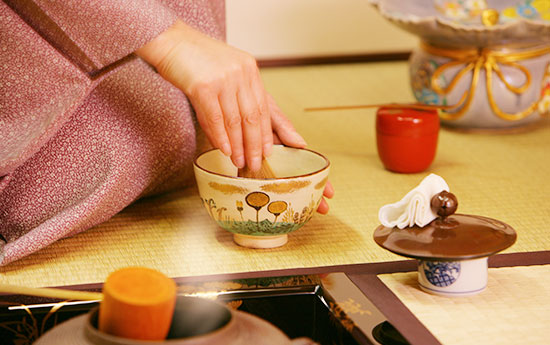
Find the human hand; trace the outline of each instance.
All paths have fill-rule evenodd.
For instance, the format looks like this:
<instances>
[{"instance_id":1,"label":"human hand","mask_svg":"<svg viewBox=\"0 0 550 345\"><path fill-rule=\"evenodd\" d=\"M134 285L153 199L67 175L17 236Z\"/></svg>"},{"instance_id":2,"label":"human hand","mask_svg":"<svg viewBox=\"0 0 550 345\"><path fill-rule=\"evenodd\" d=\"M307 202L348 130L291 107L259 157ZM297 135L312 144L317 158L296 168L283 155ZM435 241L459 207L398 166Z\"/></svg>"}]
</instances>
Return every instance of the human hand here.
<instances>
[{"instance_id":1,"label":"human hand","mask_svg":"<svg viewBox=\"0 0 550 345\"><path fill-rule=\"evenodd\" d=\"M267 99L272 121L272 127L274 131L274 143L281 143L287 146L300 148L304 148L306 145L305 141L299 137L302 141L296 140L296 136L292 134L295 130L291 123L282 112L271 95L267 95ZM325 198L331 199L334 195L335 191L330 181L327 181L323 194L323 197L316 212L323 214L327 214L329 210L329 206Z\"/></svg>"},{"instance_id":2,"label":"human hand","mask_svg":"<svg viewBox=\"0 0 550 345\"><path fill-rule=\"evenodd\" d=\"M209 37L178 20L173 26L136 51L137 55L155 67L161 76L183 91L192 104L197 114L197 118L211 144L230 157L237 168L241 168L246 165L255 172L260 169L262 156L270 156L273 142L282 143L288 146L302 148L306 146L306 142L297 132L292 124L277 105L272 96L265 91L255 59L246 53ZM323 195L330 199L335 192L329 181ZM328 203L323 199L317 211L323 214L328 212Z\"/></svg>"},{"instance_id":3,"label":"human hand","mask_svg":"<svg viewBox=\"0 0 550 345\"><path fill-rule=\"evenodd\" d=\"M274 133L291 145L301 147L305 146L305 142L282 113L273 114L274 110L267 104L272 101L264 88L255 59L249 54L207 36L182 22L178 21L170 28L135 53L154 66L162 76L184 92L194 107L200 124L212 145L231 158L236 167L241 168L246 165L255 172L260 169L262 156L269 156L272 149Z\"/></svg>"}]
</instances>

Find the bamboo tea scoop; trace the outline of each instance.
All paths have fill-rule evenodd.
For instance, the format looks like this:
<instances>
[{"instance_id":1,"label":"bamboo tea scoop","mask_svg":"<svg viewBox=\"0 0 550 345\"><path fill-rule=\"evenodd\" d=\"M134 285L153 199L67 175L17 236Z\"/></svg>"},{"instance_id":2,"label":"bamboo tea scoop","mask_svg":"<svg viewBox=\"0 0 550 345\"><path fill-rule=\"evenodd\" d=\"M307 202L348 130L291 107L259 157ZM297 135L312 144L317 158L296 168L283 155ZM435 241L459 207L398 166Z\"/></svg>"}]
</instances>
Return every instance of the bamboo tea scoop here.
<instances>
[{"instance_id":1,"label":"bamboo tea scoop","mask_svg":"<svg viewBox=\"0 0 550 345\"><path fill-rule=\"evenodd\" d=\"M269 164L265 158L262 158L262 160L261 167L259 171L252 171L246 166L243 168L238 169L238 175L239 177L243 177L257 179L271 179L276 178L276 177L271 168Z\"/></svg>"},{"instance_id":2,"label":"bamboo tea scoop","mask_svg":"<svg viewBox=\"0 0 550 345\"><path fill-rule=\"evenodd\" d=\"M98 292L79 291L55 288L38 288L28 287L6 284L0 284L0 293L22 295L44 297L65 300L85 300L94 301L103 299L103 294Z\"/></svg>"}]
</instances>

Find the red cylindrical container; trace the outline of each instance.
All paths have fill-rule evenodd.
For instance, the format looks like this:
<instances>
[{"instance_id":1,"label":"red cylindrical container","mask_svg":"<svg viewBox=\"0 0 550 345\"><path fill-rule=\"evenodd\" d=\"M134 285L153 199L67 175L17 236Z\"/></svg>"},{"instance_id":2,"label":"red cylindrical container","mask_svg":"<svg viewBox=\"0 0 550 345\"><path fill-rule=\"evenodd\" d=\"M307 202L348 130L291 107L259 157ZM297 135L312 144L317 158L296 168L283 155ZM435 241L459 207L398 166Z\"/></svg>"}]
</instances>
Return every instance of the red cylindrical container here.
<instances>
[{"instance_id":1,"label":"red cylindrical container","mask_svg":"<svg viewBox=\"0 0 550 345\"><path fill-rule=\"evenodd\" d=\"M407 108L386 108L382 107L377 112L376 120L377 144L379 157L387 170L402 173L413 173L420 172L428 168L432 162L435 156L437 146L439 127L439 119L437 110L419 110Z\"/></svg>"}]
</instances>

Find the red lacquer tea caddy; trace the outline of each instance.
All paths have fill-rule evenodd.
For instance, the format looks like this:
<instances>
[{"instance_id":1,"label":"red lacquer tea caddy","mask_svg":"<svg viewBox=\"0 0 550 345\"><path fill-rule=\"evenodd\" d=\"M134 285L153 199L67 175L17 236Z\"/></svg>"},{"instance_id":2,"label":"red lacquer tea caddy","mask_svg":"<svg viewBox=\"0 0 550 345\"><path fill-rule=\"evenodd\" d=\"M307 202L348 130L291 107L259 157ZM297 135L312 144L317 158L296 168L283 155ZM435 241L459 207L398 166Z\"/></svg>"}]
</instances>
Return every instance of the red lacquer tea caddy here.
<instances>
[{"instance_id":1,"label":"red lacquer tea caddy","mask_svg":"<svg viewBox=\"0 0 550 345\"><path fill-rule=\"evenodd\" d=\"M439 125L439 117L436 109L430 110L422 110L407 108L390 108L383 107L378 109L376 119L376 133L378 153L381 160L386 169L396 172L403 173L415 173L420 172L428 168L435 157L438 139Z\"/></svg>"}]
</instances>

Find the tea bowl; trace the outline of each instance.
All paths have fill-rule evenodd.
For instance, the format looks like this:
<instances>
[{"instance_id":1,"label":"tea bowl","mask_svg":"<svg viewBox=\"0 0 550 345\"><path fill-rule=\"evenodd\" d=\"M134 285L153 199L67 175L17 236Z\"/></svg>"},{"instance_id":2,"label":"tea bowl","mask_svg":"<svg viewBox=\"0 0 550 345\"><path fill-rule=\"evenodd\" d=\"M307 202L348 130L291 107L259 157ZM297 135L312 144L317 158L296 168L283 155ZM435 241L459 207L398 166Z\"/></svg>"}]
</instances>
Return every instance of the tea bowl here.
<instances>
[{"instance_id":1,"label":"tea bowl","mask_svg":"<svg viewBox=\"0 0 550 345\"><path fill-rule=\"evenodd\" d=\"M252 248L272 248L284 245L288 240L288 234L300 228L311 219L322 199L323 191L327 181L330 168L330 163L326 157L312 150L275 145L271 156L266 159L276 177L272 179L256 179L237 176L238 170L227 156L217 149L213 149L198 155L194 162L195 176L201 200L212 219L222 228L233 233L233 239L239 245Z\"/></svg>"}]
</instances>

